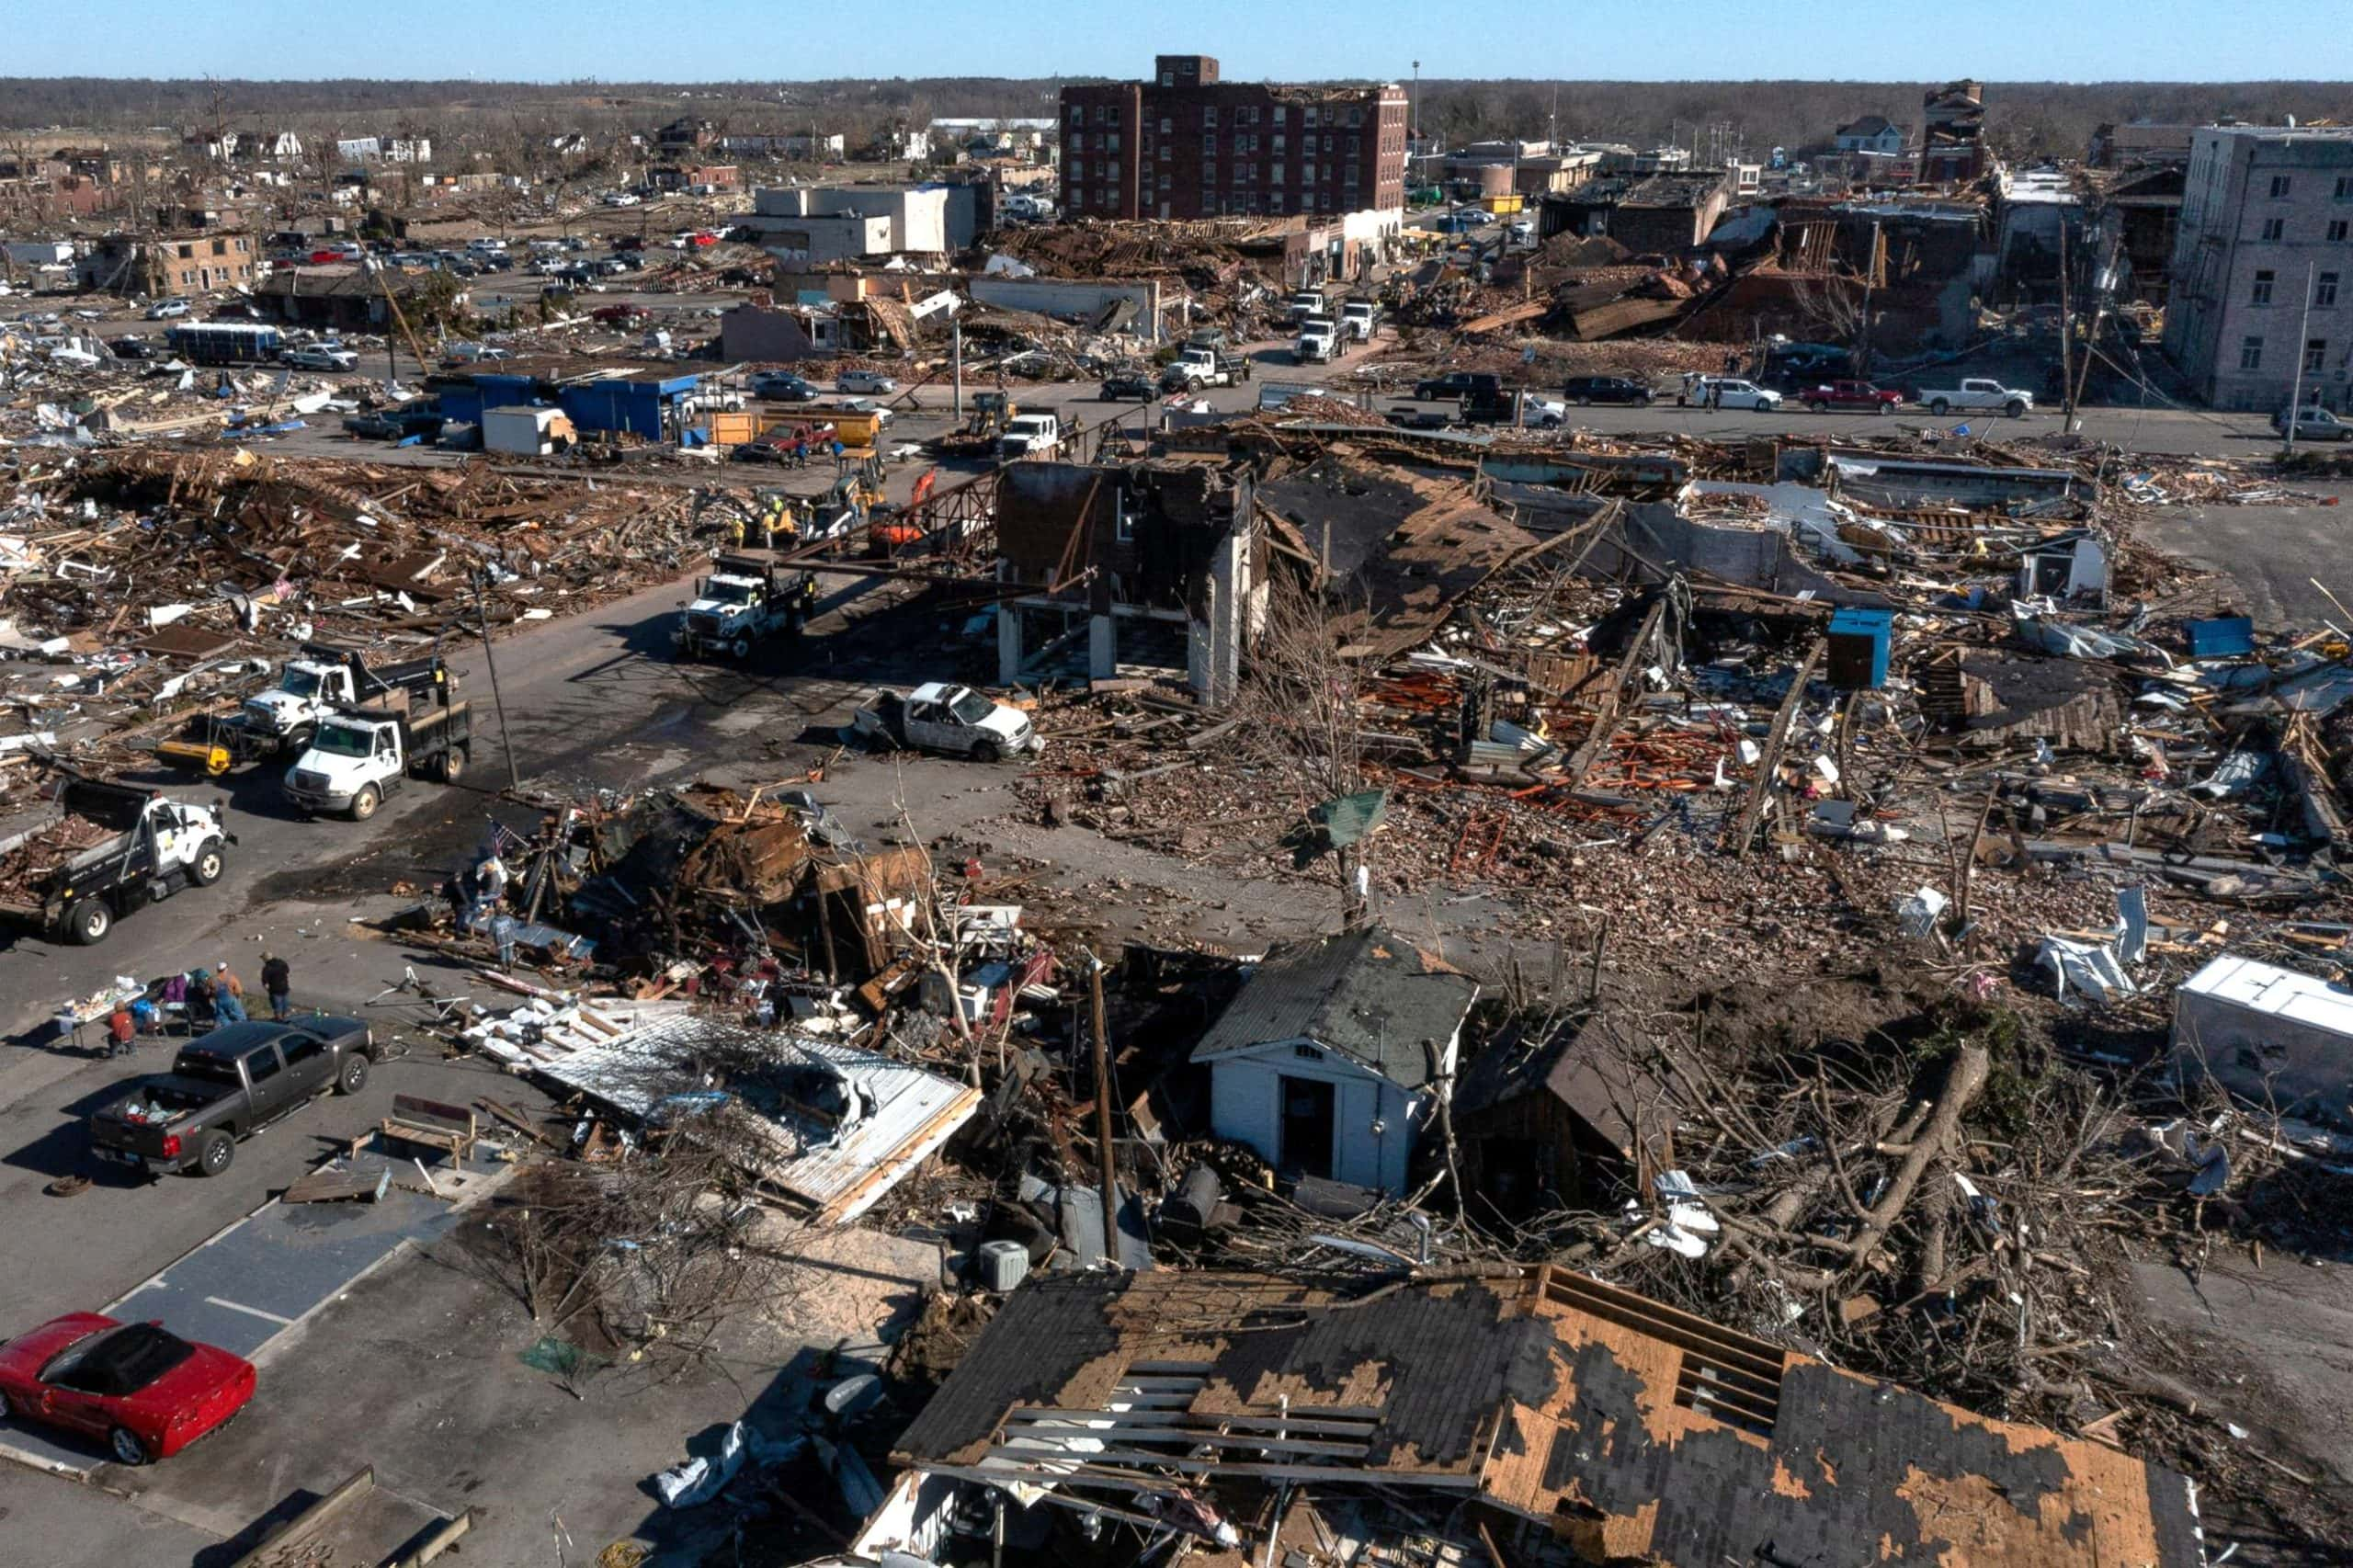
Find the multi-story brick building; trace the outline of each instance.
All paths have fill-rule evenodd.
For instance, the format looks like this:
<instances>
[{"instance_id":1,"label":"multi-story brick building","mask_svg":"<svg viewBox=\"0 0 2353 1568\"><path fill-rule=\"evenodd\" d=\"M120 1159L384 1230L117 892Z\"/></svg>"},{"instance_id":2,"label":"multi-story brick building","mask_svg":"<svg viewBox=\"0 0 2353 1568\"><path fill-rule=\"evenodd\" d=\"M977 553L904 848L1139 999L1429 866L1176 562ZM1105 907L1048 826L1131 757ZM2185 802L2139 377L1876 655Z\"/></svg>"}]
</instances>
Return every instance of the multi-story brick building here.
<instances>
[{"instance_id":1,"label":"multi-story brick building","mask_svg":"<svg viewBox=\"0 0 2353 1568\"><path fill-rule=\"evenodd\" d=\"M2353 130L2206 126L2194 133L2174 252L2164 340L2165 351L2213 407L2274 411L2286 405L2300 374L2306 401L2341 411L2353 402Z\"/></svg>"},{"instance_id":2,"label":"multi-story brick building","mask_svg":"<svg viewBox=\"0 0 2353 1568\"><path fill-rule=\"evenodd\" d=\"M117 233L97 239L79 260L79 282L86 290L143 294L157 299L189 297L255 283L255 250L249 234L240 232L171 234L145 237Z\"/></svg>"},{"instance_id":3,"label":"multi-story brick building","mask_svg":"<svg viewBox=\"0 0 2353 1568\"><path fill-rule=\"evenodd\" d=\"M1407 96L1398 85L1331 87L1222 82L1216 60L1202 55L1157 56L1153 81L1065 86L1061 95L1063 209L1070 218L1189 219L1227 214L1336 213L1403 208Z\"/></svg>"}]
</instances>

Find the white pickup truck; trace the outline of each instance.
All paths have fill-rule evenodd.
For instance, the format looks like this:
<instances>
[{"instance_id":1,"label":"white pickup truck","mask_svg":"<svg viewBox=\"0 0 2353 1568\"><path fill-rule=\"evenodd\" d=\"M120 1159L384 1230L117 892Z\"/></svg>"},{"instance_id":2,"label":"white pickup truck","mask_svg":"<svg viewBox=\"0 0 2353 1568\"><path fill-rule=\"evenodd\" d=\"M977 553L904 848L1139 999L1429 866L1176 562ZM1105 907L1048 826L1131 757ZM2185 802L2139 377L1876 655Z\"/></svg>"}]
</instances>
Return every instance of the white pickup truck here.
<instances>
[{"instance_id":1,"label":"white pickup truck","mask_svg":"<svg viewBox=\"0 0 2353 1568\"><path fill-rule=\"evenodd\" d=\"M1966 378L1956 387L1942 389L1921 388L1915 400L1938 416L1953 411L1998 411L2009 417L2021 417L2034 408L2034 397L2030 392L2006 387L1997 381L1984 378Z\"/></svg>"},{"instance_id":2,"label":"white pickup truck","mask_svg":"<svg viewBox=\"0 0 2353 1568\"><path fill-rule=\"evenodd\" d=\"M1017 415L1008 421L998 440L999 460L1011 460L1021 458L1049 456L1058 449L1062 437L1058 416L1049 414L1027 414Z\"/></svg>"},{"instance_id":3,"label":"white pickup truck","mask_svg":"<svg viewBox=\"0 0 2353 1568\"><path fill-rule=\"evenodd\" d=\"M1026 752L1042 752L1044 744L1024 713L966 687L942 683L926 683L903 695L886 687L855 711L851 726L858 734L895 745L949 753L988 763Z\"/></svg>"}]
</instances>

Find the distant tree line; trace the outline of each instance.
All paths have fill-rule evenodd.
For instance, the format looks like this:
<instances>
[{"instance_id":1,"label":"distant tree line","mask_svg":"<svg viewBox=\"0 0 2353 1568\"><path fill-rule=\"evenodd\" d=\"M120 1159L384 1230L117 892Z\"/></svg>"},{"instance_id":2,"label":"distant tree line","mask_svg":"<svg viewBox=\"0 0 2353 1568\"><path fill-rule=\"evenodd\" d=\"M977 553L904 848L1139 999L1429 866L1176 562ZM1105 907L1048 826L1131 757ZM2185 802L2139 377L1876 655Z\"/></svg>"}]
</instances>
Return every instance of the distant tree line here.
<instances>
[{"instance_id":1,"label":"distant tree line","mask_svg":"<svg viewBox=\"0 0 2353 1568\"><path fill-rule=\"evenodd\" d=\"M357 131L392 123L473 147L545 130L645 131L682 114L740 131L840 131L857 142L898 121L916 126L937 116L1005 118L1051 115L1062 80L956 77L683 84L618 82L514 83L349 79L308 81L0 77L0 128L20 131L82 130L125 134L176 132L207 127L225 114L233 129L284 125L303 132ZM1870 113L1917 128L1927 83L1761 81L1614 82L1423 79L1417 90L1422 126L1451 142L1510 137L1680 143L1705 156L1761 157L1777 145L1797 155L1827 143L1836 126ZM2080 156L2097 124L2143 119L2163 123L2353 118L2353 98L2341 82L2188 83L1987 83L1987 134L2011 157Z\"/></svg>"}]
</instances>

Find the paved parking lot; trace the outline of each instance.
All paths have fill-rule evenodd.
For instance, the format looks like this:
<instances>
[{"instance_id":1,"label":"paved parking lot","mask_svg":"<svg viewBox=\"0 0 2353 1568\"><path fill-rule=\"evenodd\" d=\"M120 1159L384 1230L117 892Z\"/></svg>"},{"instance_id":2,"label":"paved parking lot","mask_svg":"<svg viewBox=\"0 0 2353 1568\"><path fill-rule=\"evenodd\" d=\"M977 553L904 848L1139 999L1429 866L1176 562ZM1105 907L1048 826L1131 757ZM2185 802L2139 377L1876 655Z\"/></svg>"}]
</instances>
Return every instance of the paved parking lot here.
<instances>
[{"instance_id":1,"label":"paved parking lot","mask_svg":"<svg viewBox=\"0 0 2353 1568\"><path fill-rule=\"evenodd\" d=\"M408 1244L423 1244L442 1236L460 1221L460 1203L390 1187L380 1201L288 1205L274 1201L226 1227L178 1259L97 1310L123 1321L153 1321L181 1336L256 1360L277 1338L303 1323ZM0 1426L0 1456L84 1478L112 1463L101 1449L27 1423ZM496 1170L478 1161L464 1176L441 1165L435 1180L463 1183L469 1199L493 1185Z\"/></svg>"}]
</instances>

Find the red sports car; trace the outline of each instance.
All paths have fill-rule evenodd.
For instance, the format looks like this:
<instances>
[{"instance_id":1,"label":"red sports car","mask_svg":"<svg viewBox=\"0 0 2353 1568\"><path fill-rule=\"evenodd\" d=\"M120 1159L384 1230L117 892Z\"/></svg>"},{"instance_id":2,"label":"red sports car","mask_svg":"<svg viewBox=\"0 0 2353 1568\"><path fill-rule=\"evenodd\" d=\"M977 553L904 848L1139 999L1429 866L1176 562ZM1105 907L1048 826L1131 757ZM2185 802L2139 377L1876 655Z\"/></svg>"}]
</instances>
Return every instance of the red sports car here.
<instances>
[{"instance_id":1,"label":"red sports car","mask_svg":"<svg viewBox=\"0 0 2353 1568\"><path fill-rule=\"evenodd\" d=\"M153 1323L119 1323L101 1313L68 1313L0 1346L0 1420L35 1421L84 1434L105 1444L116 1460L136 1466L176 1453L229 1420L254 1396L256 1376L255 1366L230 1351L182 1340Z\"/></svg>"}]
</instances>

